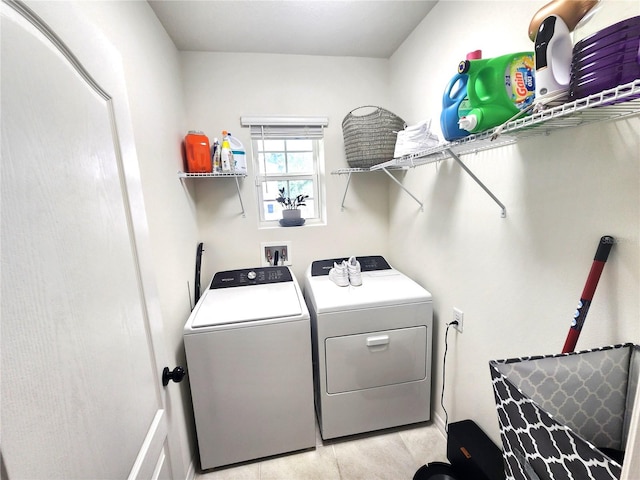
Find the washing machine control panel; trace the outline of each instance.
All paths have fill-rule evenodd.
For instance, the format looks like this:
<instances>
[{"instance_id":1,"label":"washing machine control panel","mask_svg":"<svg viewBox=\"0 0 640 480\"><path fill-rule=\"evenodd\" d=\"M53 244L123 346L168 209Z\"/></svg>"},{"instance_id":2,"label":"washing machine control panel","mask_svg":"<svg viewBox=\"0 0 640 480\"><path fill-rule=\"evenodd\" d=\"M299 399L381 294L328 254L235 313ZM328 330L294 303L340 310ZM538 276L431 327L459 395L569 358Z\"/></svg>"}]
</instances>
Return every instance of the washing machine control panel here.
<instances>
[{"instance_id":1,"label":"washing machine control panel","mask_svg":"<svg viewBox=\"0 0 640 480\"><path fill-rule=\"evenodd\" d=\"M277 267L259 267L251 269L244 269L219 272L215 274L210 286L211 289L235 287L286 282L291 282L293 279L289 268L276 266Z\"/></svg>"},{"instance_id":2,"label":"washing machine control panel","mask_svg":"<svg viewBox=\"0 0 640 480\"><path fill-rule=\"evenodd\" d=\"M361 272L380 270L387 270L392 268L382 256L363 256L361 257L356 257L361 266ZM311 271L311 276L320 276L329 274L329 270L333 267L334 263L340 263L349 259L347 258L336 258L334 259L320 260L312 262Z\"/></svg>"}]
</instances>

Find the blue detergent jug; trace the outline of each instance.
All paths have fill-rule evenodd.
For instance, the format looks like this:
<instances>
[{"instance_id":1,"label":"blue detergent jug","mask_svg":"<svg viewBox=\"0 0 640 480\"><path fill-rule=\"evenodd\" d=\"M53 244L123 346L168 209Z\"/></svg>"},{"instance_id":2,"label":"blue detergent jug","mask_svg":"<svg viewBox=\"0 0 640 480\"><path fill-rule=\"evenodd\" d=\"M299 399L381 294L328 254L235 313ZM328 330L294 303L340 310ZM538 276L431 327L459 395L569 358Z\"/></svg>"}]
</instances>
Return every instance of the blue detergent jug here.
<instances>
[{"instance_id":1,"label":"blue detergent jug","mask_svg":"<svg viewBox=\"0 0 640 480\"><path fill-rule=\"evenodd\" d=\"M460 118L466 115L471 109L467 93L467 84L469 78L467 74L456 74L450 81L446 87L443 95L442 104L442 110L440 120L441 129L444 137L447 141L453 141L465 137L471 133L466 130L460 129L458 123Z\"/></svg>"},{"instance_id":2,"label":"blue detergent jug","mask_svg":"<svg viewBox=\"0 0 640 480\"><path fill-rule=\"evenodd\" d=\"M467 74L458 72L451 80L445 89L442 102L443 108L440 121L443 135L447 141L451 141L459 139L470 134L470 132L459 128L459 119L464 116L472 109L467 94L467 85L469 78ZM466 56L466 60L476 60L482 58L482 50L470 51Z\"/></svg>"}]
</instances>

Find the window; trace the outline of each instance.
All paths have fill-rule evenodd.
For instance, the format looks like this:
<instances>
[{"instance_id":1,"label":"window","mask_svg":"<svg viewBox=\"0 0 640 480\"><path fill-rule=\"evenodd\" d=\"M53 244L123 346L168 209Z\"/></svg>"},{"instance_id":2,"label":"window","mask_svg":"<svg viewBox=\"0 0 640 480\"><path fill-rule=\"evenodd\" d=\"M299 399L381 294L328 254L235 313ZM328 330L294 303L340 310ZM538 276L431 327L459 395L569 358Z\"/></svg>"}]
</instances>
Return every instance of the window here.
<instances>
[{"instance_id":1,"label":"window","mask_svg":"<svg viewBox=\"0 0 640 480\"><path fill-rule=\"evenodd\" d=\"M323 179L324 164L323 147L323 129L328 123L326 118L309 117L241 117L242 126L249 126L252 142L252 152L254 169L256 176L257 199L261 226L275 225L282 217L282 206L276 201L280 190L284 188L284 196L293 198L302 195L308 195L305 201L305 205L300 207L302 217L311 223L319 223L324 220Z\"/></svg>"}]
</instances>

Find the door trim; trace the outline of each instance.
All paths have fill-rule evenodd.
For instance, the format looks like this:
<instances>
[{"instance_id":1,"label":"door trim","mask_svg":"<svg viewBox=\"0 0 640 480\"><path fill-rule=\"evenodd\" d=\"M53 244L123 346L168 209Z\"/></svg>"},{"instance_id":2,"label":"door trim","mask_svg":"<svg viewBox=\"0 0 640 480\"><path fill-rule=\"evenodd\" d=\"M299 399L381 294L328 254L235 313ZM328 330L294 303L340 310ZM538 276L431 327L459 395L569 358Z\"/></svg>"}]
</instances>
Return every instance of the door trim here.
<instances>
[{"instance_id":1,"label":"door trim","mask_svg":"<svg viewBox=\"0 0 640 480\"><path fill-rule=\"evenodd\" d=\"M167 459L163 451L165 445L164 440L168 435L166 415L164 410L158 410L154 418L127 480L150 479L155 480Z\"/></svg>"}]
</instances>

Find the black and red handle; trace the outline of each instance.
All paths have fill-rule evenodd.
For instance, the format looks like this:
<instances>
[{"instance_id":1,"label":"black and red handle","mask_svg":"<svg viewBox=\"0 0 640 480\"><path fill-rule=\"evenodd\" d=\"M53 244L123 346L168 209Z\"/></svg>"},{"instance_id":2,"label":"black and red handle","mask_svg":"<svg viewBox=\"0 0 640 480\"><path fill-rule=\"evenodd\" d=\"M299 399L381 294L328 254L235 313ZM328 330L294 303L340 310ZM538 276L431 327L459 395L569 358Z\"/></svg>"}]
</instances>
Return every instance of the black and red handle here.
<instances>
[{"instance_id":1,"label":"black and red handle","mask_svg":"<svg viewBox=\"0 0 640 480\"><path fill-rule=\"evenodd\" d=\"M574 350L584 323L600 277L612 246L616 242L612 236L603 236L600 240L593 262L576 311L563 348L562 353L566 353L573 352Z\"/></svg>"}]
</instances>

